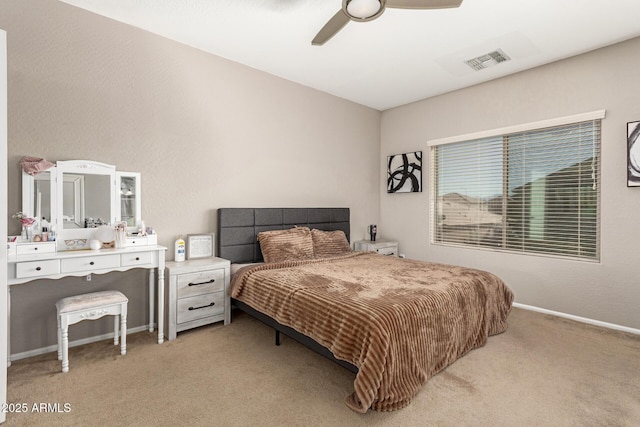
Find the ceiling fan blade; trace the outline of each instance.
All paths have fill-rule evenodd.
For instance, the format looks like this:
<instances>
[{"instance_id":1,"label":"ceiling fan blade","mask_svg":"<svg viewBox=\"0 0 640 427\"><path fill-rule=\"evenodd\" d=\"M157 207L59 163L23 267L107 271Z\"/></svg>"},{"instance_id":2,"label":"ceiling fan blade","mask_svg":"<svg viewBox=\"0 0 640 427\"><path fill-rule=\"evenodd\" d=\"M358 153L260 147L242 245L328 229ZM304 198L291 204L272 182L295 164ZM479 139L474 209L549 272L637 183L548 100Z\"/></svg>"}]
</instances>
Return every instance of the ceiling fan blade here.
<instances>
[{"instance_id":1,"label":"ceiling fan blade","mask_svg":"<svg viewBox=\"0 0 640 427\"><path fill-rule=\"evenodd\" d=\"M318 46L322 45L330 39L344 27L351 19L341 9L325 24L312 41L312 45Z\"/></svg>"},{"instance_id":2,"label":"ceiling fan blade","mask_svg":"<svg viewBox=\"0 0 640 427\"><path fill-rule=\"evenodd\" d=\"M460 6L463 0L386 0L386 7L390 8L411 9L430 9L451 8L455 8Z\"/></svg>"}]
</instances>

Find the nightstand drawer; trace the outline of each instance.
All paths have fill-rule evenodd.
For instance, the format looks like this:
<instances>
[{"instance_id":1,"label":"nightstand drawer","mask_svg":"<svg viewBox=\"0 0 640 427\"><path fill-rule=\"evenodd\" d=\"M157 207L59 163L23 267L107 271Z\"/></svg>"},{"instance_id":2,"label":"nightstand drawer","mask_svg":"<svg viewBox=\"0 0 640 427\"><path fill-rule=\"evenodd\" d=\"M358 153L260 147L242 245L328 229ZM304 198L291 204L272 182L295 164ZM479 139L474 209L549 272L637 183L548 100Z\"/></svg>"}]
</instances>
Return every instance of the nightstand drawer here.
<instances>
[{"instance_id":1,"label":"nightstand drawer","mask_svg":"<svg viewBox=\"0 0 640 427\"><path fill-rule=\"evenodd\" d=\"M181 274L177 276L177 297L181 298L215 292L224 290L225 284L225 274L224 269L217 269L191 273Z\"/></svg>"},{"instance_id":2,"label":"nightstand drawer","mask_svg":"<svg viewBox=\"0 0 640 427\"><path fill-rule=\"evenodd\" d=\"M376 251L378 254L392 256L397 256L397 246L391 246L387 247L377 248Z\"/></svg>"},{"instance_id":3,"label":"nightstand drawer","mask_svg":"<svg viewBox=\"0 0 640 427\"><path fill-rule=\"evenodd\" d=\"M224 312L224 292L216 292L214 293L179 299L177 302L177 324L212 316L220 314Z\"/></svg>"},{"instance_id":4,"label":"nightstand drawer","mask_svg":"<svg viewBox=\"0 0 640 427\"><path fill-rule=\"evenodd\" d=\"M380 241L376 242L368 241L360 241L355 243L354 247L356 251L364 251L375 252L382 255L393 256L399 256L398 249L398 243L391 241Z\"/></svg>"},{"instance_id":5,"label":"nightstand drawer","mask_svg":"<svg viewBox=\"0 0 640 427\"><path fill-rule=\"evenodd\" d=\"M60 262L57 260L44 260L42 261L21 262L16 264L16 278L36 277L41 276L60 274Z\"/></svg>"}]
</instances>

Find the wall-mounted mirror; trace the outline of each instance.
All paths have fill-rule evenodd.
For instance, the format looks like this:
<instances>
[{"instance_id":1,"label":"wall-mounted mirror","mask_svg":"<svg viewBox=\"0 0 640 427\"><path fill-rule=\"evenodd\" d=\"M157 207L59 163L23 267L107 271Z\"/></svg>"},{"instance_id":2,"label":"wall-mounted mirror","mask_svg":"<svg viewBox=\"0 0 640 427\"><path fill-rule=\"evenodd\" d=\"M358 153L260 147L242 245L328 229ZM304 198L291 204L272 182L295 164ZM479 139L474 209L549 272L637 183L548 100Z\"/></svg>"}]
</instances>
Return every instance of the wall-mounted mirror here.
<instances>
[{"instance_id":1,"label":"wall-mounted mirror","mask_svg":"<svg viewBox=\"0 0 640 427\"><path fill-rule=\"evenodd\" d=\"M79 249L85 248L96 227L106 224L114 224L117 220L119 203L115 195L116 175L115 166L97 162L78 160L57 162L57 173L56 192L58 196L56 222L58 233L58 250Z\"/></svg>"}]
</instances>

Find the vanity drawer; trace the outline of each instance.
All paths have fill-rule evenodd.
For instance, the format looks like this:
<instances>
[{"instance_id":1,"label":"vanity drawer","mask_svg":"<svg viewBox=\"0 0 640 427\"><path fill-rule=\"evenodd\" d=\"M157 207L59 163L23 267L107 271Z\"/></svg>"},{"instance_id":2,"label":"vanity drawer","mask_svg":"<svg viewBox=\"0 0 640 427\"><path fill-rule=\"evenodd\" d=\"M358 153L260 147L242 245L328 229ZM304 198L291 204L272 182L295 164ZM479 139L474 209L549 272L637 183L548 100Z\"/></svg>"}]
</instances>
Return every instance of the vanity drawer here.
<instances>
[{"instance_id":1,"label":"vanity drawer","mask_svg":"<svg viewBox=\"0 0 640 427\"><path fill-rule=\"evenodd\" d=\"M153 234L155 235L150 235L137 237L131 236L126 238L126 243L124 244L128 247L146 246L151 245L157 245L157 235Z\"/></svg>"},{"instance_id":2,"label":"vanity drawer","mask_svg":"<svg viewBox=\"0 0 640 427\"><path fill-rule=\"evenodd\" d=\"M60 262L57 260L44 260L42 261L37 261L21 262L16 264L16 278L36 277L41 276L60 274Z\"/></svg>"},{"instance_id":3,"label":"vanity drawer","mask_svg":"<svg viewBox=\"0 0 640 427\"><path fill-rule=\"evenodd\" d=\"M103 256L91 256L78 258L64 259L61 262L61 269L63 273L98 270L112 268L116 268L120 266L120 255L107 255Z\"/></svg>"},{"instance_id":4,"label":"vanity drawer","mask_svg":"<svg viewBox=\"0 0 640 427\"><path fill-rule=\"evenodd\" d=\"M224 269L217 269L191 273L181 274L177 276L177 297L180 298L186 297L224 290L225 280L224 273Z\"/></svg>"},{"instance_id":5,"label":"vanity drawer","mask_svg":"<svg viewBox=\"0 0 640 427\"><path fill-rule=\"evenodd\" d=\"M17 254L17 244L14 242L8 242L7 245L7 256L10 257L15 257Z\"/></svg>"},{"instance_id":6,"label":"vanity drawer","mask_svg":"<svg viewBox=\"0 0 640 427\"><path fill-rule=\"evenodd\" d=\"M146 237L127 237L126 240L125 246L127 247L131 247L144 246L148 245Z\"/></svg>"},{"instance_id":7,"label":"vanity drawer","mask_svg":"<svg viewBox=\"0 0 640 427\"><path fill-rule=\"evenodd\" d=\"M47 253L52 253L56 252L56 246L55 242L43 242L39 243L21 243L16 245L16 254L21 255Z\"/></svg>"},{"instance_id":8,"label":"vanity drawer","mask_svg":"<svg viewBox=\"0 0 640 427\"><path fill-rule=\"evenodd\" d=\"M147 265L152 263L152 254L148 252L141 253L121 254L121 265L126 266Z\"/></svg>"},{"instance_id":9,"label":"vanity drawer","mask_svg":"<svg viewBox=\"0 0 640 427\"><path fill-rule=\"evenodd\" d=\"M224 292L216 292L214 293L206 294L197 296L179 299L177 302L177 322L178 324L212 316L224 313Z\"/></svg>"}]
</instances>

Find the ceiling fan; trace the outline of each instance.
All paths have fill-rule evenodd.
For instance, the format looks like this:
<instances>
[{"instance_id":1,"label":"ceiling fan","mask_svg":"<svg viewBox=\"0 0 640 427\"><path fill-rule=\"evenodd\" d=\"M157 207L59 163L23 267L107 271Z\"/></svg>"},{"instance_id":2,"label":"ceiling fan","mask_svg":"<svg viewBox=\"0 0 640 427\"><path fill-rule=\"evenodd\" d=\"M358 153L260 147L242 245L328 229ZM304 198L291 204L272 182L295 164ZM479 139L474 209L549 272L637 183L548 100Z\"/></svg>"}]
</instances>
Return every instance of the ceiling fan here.
<instances>
[{"instance_id":1,"label":"ceiling fan","mask_svg":"<svg viewBox=\"0 0 640 427\"><path fill-rule=\"evenodd\" d=\"M325 24L312 41L312 45L322 45L330 39L342 29L350 20L358 22L366 22L378 18L384 11L386 7L392 8L409 9L431 9L452 8L459 7L463 0L342 0L342 8Z\"/></svg>"}]
</instances>

